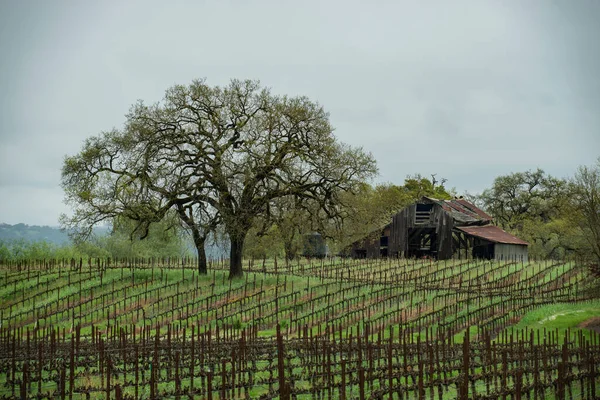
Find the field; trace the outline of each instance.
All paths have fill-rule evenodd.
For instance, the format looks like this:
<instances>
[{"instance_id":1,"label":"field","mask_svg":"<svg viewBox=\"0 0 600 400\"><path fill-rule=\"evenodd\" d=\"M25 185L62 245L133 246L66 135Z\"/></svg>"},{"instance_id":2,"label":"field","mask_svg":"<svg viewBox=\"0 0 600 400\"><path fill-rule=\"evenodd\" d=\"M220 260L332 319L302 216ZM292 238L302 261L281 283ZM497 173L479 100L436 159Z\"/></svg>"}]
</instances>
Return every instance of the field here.
<instances>
[{"instance_id":1,"label":"field","mask_svg":"<svg viewBox=\"0 0 600 400\"><path fill-rule=\"evenodd\" d=\"M235 398L362 399L468 399L594 399L600 395L600 337L593 329L579 328L581 324L594 328L593 317L600 317L600 301L591 297L588 269L578 263L548 261L527 263L457 260L434 262L430 260L299 260L288 264L277 260L247 262L244 279L228 281L225 261L211 263L208 275L199 276L194 268L194 260L73 261L32 261L0 266L0 398L124 398L182 398L231 399Z\"/></svg>"}]
</instances>

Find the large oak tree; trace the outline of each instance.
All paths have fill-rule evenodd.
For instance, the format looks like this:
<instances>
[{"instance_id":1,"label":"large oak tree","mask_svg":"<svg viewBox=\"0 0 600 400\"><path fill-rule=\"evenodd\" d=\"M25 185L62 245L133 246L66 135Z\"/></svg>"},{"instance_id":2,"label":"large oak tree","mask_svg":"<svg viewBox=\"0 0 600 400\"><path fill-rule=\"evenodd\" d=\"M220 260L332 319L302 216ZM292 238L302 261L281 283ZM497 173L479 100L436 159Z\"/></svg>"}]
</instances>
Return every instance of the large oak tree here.
<instances>
[{"instance_id":1,"label":"large oak tree","mask_svg":"<svg viewBox=\"0 0 600 400\"><path fill-rule=\"evenodd\" d=\"M559 216L567 202L568 186L566 181L547 175L542 169L513 173L495 178L492 188L485 190L481 196L485 209L493 215L495 222L503 228L513 231L518 231L523 229L525 221L534 219L547 223Z\"/></svg>"},{"instance_id":2,"label":"large oak tree","mask_svg":"<svg viewBox=\"0 0 600 400\"><path fill-rule=\"evenodd\" d=\"M245 237L257 216L268 218L270 205L281 199L290 198L296 202L311 201L328 219L340 216L340 193L354 190L362 182L376 173L376 163L370 154L337 141L327 114L321 106L305 97L276 96L255 81L233 81L226 87L211 87L203 80L197 80L186 86L175 86L169 89L161 102L150 106L139 101L130 111L123 129L110 131L87 140L81 152L65 160L62 173L62 182L67 202L74 206L74 214L64 220L66 226L85 233L98 222L121 215L138 222L137 230L145 231L150 224L159 221L171 210L175 210L183 221L192 231L199 254L203 253L203 239L220 223L230 239L230 278L242 275L242 255Z\"/></svg>"},{"instance_id":3,"label":"large oak tree","mask_svg":"<svg viewBox=\"0 0 600 400\"><path fill-rule=\"evenodd\" d=\"M575 252L580 248L577 238L576 225L572 223L573 206L569 200L572 196L572 189L566 180L550 176L541 169L513 173L495 178L492 188L485 190L480 197L484 209L493 216L496 224L522 238L530 243L529 250L530 257L554 258L559 259Z\"/></svg>"}]
</instances>

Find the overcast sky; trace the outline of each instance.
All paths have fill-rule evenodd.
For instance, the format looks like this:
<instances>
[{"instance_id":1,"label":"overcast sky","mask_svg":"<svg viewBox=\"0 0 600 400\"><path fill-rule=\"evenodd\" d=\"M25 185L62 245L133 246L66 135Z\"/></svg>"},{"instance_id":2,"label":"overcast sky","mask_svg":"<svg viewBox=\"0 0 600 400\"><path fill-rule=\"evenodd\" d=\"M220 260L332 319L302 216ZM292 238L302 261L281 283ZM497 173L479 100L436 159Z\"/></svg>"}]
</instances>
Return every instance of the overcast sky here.
<instances>
[{"instance_id":1,"label":"overcast sky","mask_svg":"<svg viewBox=\"0 0 600 400\"><path fill-rule=\"evenodd\" d=\"M407 174L437 174L460 192L479 192L490 186L496 176L540 167L554 176L569 177L579 165L593 163L600 153L600 1L365 1L361 2L339 1L22 1L0 0L0 222L56 225L59 214L67 211L59 183L63 156L78 153L86 137L123 125L125 113L138 98L150 103L159 101L168 87L201 78L214 85L226 85L231 78L258 79L278 94L305 95L325 106L340 141L362 147L375 155L380 171L378 181L402 184Z\"/></svg>"}]
</instances>

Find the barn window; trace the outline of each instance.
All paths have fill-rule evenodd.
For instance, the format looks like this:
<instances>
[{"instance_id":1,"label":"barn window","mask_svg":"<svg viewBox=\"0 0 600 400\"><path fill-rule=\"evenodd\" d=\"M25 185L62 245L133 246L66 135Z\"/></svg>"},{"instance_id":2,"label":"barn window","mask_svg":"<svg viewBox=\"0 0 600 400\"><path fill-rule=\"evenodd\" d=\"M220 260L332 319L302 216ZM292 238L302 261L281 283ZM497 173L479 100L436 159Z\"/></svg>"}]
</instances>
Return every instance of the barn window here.
<instances>
[{"instance_id":1,"label":"barn window","mask_svg":"<svg viewBox=\"0 0 600 400\"><path fill-rule=\"evenodd\" d=\"M416 207L415 220L415 225L429 224L431 217L433 206L432 204L417 204Z\"/></svg>"},{"instance_id":2,"label":"barn window","mask_svg":"<svg viewBox=\"0 0 600 400\"><path fill-rule=\"evenodd\" d=\"M416 207L416 211L419 212L429 212L432 210L433 206L433 204L417 204Z\"/></svg>"}]
</instances>

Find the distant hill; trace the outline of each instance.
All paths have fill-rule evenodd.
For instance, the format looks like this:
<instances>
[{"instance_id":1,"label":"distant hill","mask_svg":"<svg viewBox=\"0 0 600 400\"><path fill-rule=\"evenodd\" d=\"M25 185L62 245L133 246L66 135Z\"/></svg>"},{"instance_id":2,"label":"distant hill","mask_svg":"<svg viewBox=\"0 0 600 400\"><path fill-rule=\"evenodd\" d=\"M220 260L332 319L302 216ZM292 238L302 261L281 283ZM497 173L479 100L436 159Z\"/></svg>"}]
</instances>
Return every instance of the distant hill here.
<instances>
[{"instance_id":1,"label":"distant hill","mask_svg":"<svg viewBox=\"0 0 600 400\"><path fill-rule=\"evenodd\" d=\"M39 241L45 241L59 245L68 244L70 240L67 234L56 227L42 226L32 225L32 226L21 223L14 225L0 223L0 240L5 240L7 241L24 239L25 240L34 242Z\"/></svg>"},{"instance_id":2,"label":"distant hill","mask_svg":"<svg viewBox=\"0 0 600 400\"><path fill-rule=\"evenodd\" d=\"M25 240L31 242L45 241L59 246L69 244L70 240L67 234L57 227L30 225L21 223L13 225L0 223L0 241ZM227 244L224 247L211 244L207 244L206 249L208 259L218 259L228 256L229 249ZM100 236L108 234L110 227L103 226L94 228L95 233ZM186 238L186 246L191 253L195 255L195 248L190 238Z\"/></svg>"}]
</instances>

